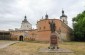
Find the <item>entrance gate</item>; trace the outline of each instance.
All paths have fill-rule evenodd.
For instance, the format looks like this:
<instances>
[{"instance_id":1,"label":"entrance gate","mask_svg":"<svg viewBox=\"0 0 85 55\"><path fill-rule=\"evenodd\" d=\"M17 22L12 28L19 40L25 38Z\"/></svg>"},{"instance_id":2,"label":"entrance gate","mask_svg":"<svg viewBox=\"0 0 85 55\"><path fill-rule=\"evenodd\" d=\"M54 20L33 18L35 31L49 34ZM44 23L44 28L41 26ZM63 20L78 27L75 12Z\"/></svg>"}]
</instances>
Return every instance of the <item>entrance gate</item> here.
<instances>
[{"instance_id":1,"label":"entrance gate","mask_svg":"<svg viewBox=\"0 0 85 55\"><path fill-rule=\"evenodd\" d=\"M21 36L23 35L19 36L19 41L23 41L23 36Z\"/></svg>"}]
</instances>

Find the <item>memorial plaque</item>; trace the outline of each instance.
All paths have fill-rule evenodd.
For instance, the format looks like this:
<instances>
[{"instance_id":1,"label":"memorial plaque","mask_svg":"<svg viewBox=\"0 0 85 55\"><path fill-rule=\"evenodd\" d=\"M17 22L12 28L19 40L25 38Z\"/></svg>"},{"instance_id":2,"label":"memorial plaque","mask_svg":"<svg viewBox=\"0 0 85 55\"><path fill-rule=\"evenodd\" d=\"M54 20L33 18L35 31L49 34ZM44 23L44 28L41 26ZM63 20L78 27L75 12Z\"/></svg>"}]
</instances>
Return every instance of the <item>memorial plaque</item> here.
<instances>
[{"instance_id":1,"label":"memorial plaque","mask_svg":"<svg viewBox=\"0 0 85 55\"><path fill-rule=\"evenodd\" d=\"M55 35L51 35L50 40L51 38L51 40L50 44L55 45L57 44L57 36Z\"/></svg>"}]
</instances>

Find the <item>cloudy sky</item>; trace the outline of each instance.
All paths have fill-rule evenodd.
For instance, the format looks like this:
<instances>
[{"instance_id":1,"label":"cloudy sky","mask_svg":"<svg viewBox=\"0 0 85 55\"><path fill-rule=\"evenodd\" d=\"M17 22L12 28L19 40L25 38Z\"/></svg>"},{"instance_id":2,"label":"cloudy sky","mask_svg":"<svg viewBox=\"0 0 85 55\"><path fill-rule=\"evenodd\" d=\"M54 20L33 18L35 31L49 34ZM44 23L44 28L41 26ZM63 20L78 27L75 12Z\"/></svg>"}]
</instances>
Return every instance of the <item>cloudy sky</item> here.
<instances>
[{"instance_id":1,"label":"cloudy sky","mask_svg":"<svg viewBox=\"0 0 85 55\"><path fill-rule=\"evenodd\" d=\"M61 15L62 7L63 9L65 12L65 13L68 17L68 24L72 29L72 18L74 17L79 13L80 13L85 10L85 0L0 0L0 30L8 30L9 29L20 28L22 20L24 19L25 14L26 14L28 21L32 24L33 28L35 28L37 20L41 19L43 15L43 18L47 12L48 16L49 14L49 18L53 19L54 18L59 19L59 18Z\"/></svg>"}]
</instances>

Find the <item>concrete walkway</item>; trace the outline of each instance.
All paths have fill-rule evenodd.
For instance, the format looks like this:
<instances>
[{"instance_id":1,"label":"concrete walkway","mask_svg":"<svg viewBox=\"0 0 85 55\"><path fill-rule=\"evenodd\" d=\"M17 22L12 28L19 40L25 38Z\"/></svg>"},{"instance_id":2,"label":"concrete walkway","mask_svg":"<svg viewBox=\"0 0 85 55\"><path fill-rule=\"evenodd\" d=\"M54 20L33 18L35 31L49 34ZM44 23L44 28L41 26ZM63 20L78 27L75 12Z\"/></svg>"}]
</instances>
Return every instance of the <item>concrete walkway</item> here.
<instances>
[{"instance_id":1,"label":"concrete walkway","mask_svg":"<svg viewBox=\"0 0 85 55\"><path fill-rule=\"evenodd\" d=\"M19 41L3 41L5 40L1 41L0 39L0 49L4 48L10 45L17 43Z\"/></svg>"}]
</instances>

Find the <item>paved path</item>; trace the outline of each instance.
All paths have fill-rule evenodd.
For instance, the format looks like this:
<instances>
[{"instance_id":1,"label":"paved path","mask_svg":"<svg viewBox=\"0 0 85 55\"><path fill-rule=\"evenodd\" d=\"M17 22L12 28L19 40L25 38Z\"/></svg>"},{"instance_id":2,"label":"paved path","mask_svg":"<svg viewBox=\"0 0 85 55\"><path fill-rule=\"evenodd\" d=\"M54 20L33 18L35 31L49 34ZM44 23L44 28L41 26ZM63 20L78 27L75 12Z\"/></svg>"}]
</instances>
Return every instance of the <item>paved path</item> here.
<instances>
[{"instance_id":1,"label":"paved path","mask_svg":"<svg viewBox=\"0 0 85 55\"><path fill-rule=\"evenodd\" d=\"M0 49L4 48L8 46L18 42L19 41L6 41L2 40L4 41L0 41Z\"/></svg>"}]
</instances>

